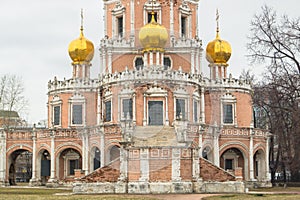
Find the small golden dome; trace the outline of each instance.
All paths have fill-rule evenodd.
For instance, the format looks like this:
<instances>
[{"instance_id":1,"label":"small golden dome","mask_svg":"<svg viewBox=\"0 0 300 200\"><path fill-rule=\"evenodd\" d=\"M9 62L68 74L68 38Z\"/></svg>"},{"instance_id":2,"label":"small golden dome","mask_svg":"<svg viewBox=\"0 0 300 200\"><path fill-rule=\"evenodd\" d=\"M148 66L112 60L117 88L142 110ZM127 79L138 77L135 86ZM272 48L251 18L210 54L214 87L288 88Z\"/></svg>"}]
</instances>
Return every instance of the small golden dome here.
<instances>
[{"instance_id":1,"label":"small golden dome","mask_svg":"<svg viewBox=\"0 0 300 200\"><path fill-rule=\"evenodd\" d=\"M207 47L206 48L206 58L209 63L219 64L227 66L228 65L227 63L231 56L232 51L231 48L230 44L226 41L225 40L221 40L219 35L219 31L217 29L217 32L216 39L208 43Z\"/></svg>"},{"instance_id":2,"label":"small golden dome","mask_svg":"<svg viewBox=\"0 0 300 200\"><path fill-rule=\"evenodd\" d=\"M72 60L75 64L83 62L89 62L93 59L94 53L94 47L93 43L84 37L83 32L83 28L81 27L80 31L80 35L78 39L73 40L69 45L68 51L70 56Z\"/></svg>"},{"instance_id":3,"label":"small golden dome","mask_svg":"<svg viewBox=\"0 0 300 200\"><path fill-rule=\"evenodd\" d=\"M168 37L168 33L165 27L161 25L156 22L154 17L154 13L152 13L152 17L151 22L147 24L140 29L139 36L139 40L141 44L143 47L143 51L164 51L164 47L167 41Z\"/></svg>"}]
</instances>

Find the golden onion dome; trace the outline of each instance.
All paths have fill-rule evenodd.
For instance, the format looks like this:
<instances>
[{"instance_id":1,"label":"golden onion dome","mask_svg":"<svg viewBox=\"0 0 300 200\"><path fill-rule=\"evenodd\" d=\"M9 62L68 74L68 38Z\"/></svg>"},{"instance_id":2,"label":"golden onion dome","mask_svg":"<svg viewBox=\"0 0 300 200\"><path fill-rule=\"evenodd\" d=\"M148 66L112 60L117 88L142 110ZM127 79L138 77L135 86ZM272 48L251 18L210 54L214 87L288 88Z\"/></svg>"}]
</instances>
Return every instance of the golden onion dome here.
<instances>
[{"instance_id":1,"label":"golden onion dome","mask_svg":"<svg viewBox=\"0 0 300 200\"><path fill-rule=\"evenodd\" d=\"M206 48L206 58L209 63L225 65L225 66L229 65L227 63L231 56L232 50L231 51L231 46L227 41L220 39L219 32L217 29L216 39L208 43L207 47Z\"/></svg>"},{"instance_id":2,"label":"golden onion dome","mask_svg":"<svg viewBox=\"0 0 300 200\"><path fill-rule=\"evenodd\" d=\"M154 13L152 13L152 15L151 22L147 24L140 29L139 36L139 40L143 48L143 51L164 51L164 48L168 38L168 33L165 27L156 22L154 17Z\"/></svg>"},{"instance_id":3,"label":"golden onion dome","mask_svg":"<svg viewBox=\"0 0 300 200\"><path fill-rule=\"evenodd\" d=\"M89 62L93 59L94 53L94 47L93 43L84 37L83 32L83 28L81 27L80 31L80 35L78 39L73 40L69 45L68 51L70 56L72 60L75 64L83 62Z\"/></svg>"}]
</instances>

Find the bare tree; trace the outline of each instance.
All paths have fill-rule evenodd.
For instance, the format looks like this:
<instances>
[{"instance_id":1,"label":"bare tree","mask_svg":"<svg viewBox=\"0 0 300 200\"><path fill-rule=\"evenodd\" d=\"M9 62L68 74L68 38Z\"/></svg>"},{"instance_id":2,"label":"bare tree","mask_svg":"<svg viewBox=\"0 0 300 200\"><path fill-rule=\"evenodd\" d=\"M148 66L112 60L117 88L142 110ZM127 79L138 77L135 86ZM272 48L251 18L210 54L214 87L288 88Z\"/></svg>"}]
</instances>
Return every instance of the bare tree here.
<instances>
[{"instance_id":1,"label":"bare tree","mask_svg":"<svg viewBox=\"0 0 300 200\"><path fill-rule=\"evenodd\" d=\"M265 112L265 123L270 129L274 136L271 141L270 157L272 178L274 179L276 170L279 169L284 173L284 180L286 171L291 171L293 180L300 180L300 131L299 127L300 113L298 98L300 89L300 65L299 61L300 57L300 19L291 19L285 15L278 19L276 12L267 6L263 6L261 14L255 16L251 24L251 35L249 38L248 49L250 53L250 58L253 63L262 63L266 65L266 69L263 80L255 86L254 104Z\"/></svg>"},{"instance_id":2,"label":"bare tree","mask_svg":"<svg viewBox=\"0 0 300 200\"><path fill-rule=\"evenodd\" d=\"M21 78L16 76L17 75L9 75L7 74L0 77L0 111L2 116L1 117L1 125L8 128L9 127L17 125L19 118L19 113L25 110L28 104L27 100L23 94L24 90L24 86L23 82Z\"/></svg>"}]
</instances>

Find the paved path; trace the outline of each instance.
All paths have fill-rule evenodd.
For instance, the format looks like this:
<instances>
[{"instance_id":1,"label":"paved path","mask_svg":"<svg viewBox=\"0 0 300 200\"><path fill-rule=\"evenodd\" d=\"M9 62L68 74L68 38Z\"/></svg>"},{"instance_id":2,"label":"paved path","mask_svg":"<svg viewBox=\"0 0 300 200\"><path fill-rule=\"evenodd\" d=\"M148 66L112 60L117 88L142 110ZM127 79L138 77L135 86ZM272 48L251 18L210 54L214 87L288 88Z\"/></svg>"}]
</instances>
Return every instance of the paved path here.
<instances>
[{"instance_id":1,"label":"paved path","mask_svg":"<svg viewBox=\"0 0 300 200\"><path fill-rule=\"evenodd\" d=\"M222 194L162 194L160 195L144 195L146 196L159 199L162 200L200 200L205 197L212 196L217 196Z\"/></svg>"}]
</instances>

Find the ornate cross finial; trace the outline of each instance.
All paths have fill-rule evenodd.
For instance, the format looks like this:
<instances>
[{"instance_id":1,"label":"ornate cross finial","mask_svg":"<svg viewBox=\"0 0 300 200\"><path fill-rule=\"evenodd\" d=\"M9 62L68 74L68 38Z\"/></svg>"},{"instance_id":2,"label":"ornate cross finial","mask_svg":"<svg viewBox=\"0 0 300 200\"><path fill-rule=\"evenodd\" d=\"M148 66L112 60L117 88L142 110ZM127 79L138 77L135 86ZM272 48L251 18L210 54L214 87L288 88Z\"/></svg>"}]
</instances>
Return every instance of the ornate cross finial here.
<instances>
[{"instance_id":1,"label":"ornate cross finial","mask_svg":"<svg viewBox=\"0 0 300 200\"><path fill-rule=\"evenodd\" d=\"M217 34L219 31L219 12L217 8L216 11L216 15L217 29Z\"/></svg>"},{"instance_id":2,"label":"ornate cross finial","mask_svg":"<svg viewBox=\"0 0 300 200\"><path fill-rule=\"evenodd\" d=\"M81 32L83 29L83 9L81 7Z\"/></svg>"}]
</instances>

